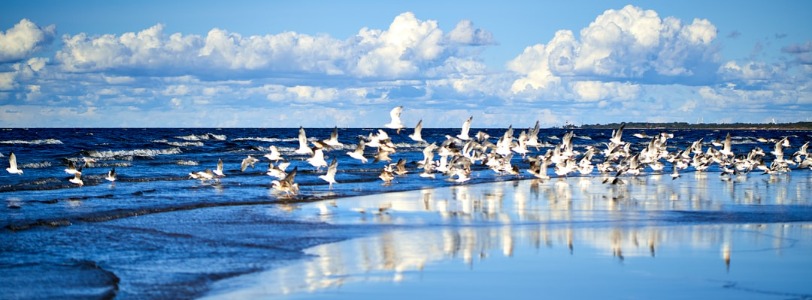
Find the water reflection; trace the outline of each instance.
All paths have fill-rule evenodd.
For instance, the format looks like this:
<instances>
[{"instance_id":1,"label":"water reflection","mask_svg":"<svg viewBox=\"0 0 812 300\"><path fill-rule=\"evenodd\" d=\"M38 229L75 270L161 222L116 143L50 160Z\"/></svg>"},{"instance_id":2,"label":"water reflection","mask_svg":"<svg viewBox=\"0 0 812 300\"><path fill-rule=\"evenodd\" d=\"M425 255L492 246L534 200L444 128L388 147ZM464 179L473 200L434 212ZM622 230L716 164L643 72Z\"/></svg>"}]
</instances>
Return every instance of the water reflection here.
<instances>
[{"instance_id":1,"label":"water reflection","mask_svg":"<svg viewBox=\"0 0 812 300\"><path fill-rule=\"evenodd\" d=\"M774 223L769 219L753 219L745 224L732 224L721 221L709 222L703 218L714 213L729 215L742 211L760 211L761 205L810 204L812 184L807 171L805 176L789 180L765 176L764 180L724 181L702 172L676 181L657 176L629 178L625 184L610 185L601 183L602 178L569 178L544 181L533 180L465 186L341 199L331 202L302 204L295 209L287 207L284 213L295 217L339 224L377 225L382 224L410 225L383 230L378 234L315 247L306 251L314 257L301 263L250 276L250 283L234 283L238 288L220 296L229 297L252 297L316 291L341 287L352 282L396 282L418 278L425 268L445 262L461 261L472 269L494 257L510 257L532 253L564 253L572 257L595 258L626 264L643 259L661 260L666 265L676 257L695 257L709 260L709 269L736 274L737 255L749 257L755 253L776 257L788 256L783 251L797 246L798 239L812 235L811 223ZM682 215L691 211L704 213L696 219ZM676 214L681 222L673 223ZM805 266L812 266L808 258Z\"/></svg>"}]
</instances>

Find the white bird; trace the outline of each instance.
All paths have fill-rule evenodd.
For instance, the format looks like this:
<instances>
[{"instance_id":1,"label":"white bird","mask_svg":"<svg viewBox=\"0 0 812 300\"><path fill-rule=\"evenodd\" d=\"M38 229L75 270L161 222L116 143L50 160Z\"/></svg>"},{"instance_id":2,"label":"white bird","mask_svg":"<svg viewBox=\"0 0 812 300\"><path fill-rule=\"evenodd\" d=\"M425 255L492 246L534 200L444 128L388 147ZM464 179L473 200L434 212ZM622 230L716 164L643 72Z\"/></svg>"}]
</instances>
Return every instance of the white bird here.
<instances>
[{"instance_id":1,"label":"white bird","mask_svg":"<svg viewBox=\"0 0 812 300\"><path fill-rule=\"evenodd\" d=\"M225 176L223 172L223 161L220 159L219 159L215 170L212 172L216 175L220 177L221 177Z\"/></svg>"},{"instance_id":2,"label":"white bird","mask_svg":"<svg viewBox=\"0 0 812 300\"><path fill-rule=\"evenodd\" d=\"M286 170L287 168L290 164L290 162L280 162L275 165L273 163L269 163L269 167L266 173L268 175L272 177L274 177L278 179L281 179L287 176Z\"/></svg>"},{"instance_id":3,"label":"white bird","mask_svg":"<svg viewBox=\"0 0 812 300\"><path fill-rule=\"evenodd\" d=\"M359 140L359 144L357 145L355 150L350 152L347 152L348 155L353 158L359 160L363 163L367 163L367 158L363 157L365 147L365 143L363 140Z\"/></svg>"},{"instance_id":4,"label":"white bird","mask_svg":"<svg viewBox=\"0 0 812 300\"><path fill-rule=\"evenodd\" d=\"M415 127L414 132L413 134L409 135L409 136L413 141L420 142L425 142L422 137L422 118L417 124Z\"/></svg>"},{"instance_id":5,"label":"white bird","mask_svg":"<svg viewBox=\"0 0 812 300\"><path fill-rule=\"evenodd\" d=\"M612 137L609 141L617 145L621 145L623 144L621 139L622 137L623 130L625 126L624 122L617 130L613 130Z\"/></svg>"},{"instance_id":6,"label":"white bird","mask_svg":"<svg viewBox=\"0 0 812 300\"><path fill-rule=\"evenodd\" d=\"M69 182L81 186L84 184L81 178L81 172L76 172L73 178L69 179Z\"/></svg>"},{"instance_id":7,"label":"white bird","mask_svg":"<svg viewBox=\"0 0 812 300\"><path fill-rule=\"evenodd\" d=\"M329 166L326 174L324 175L320 175L319 178L329 183L329 188L332 189L332 185L338 182L336 182L335 177L337 170L337 165L338 163L335 157L333 159Z\"/></svg>"},{"instance_id":8,"label":"white bird","mask_svg":"<svg viewBox=\"0 0 812 300\"><path fill-rule=\"evenodd\" d=\"M105 178L107 180L111 182L112 182L116 181L117 177L116 173L115 168L112 168L107 174Z\"/></svg>"},{"instance_id":9,"label":"white bird","mask_svg":"<svg viewBox=\"0 0 812 300\"><path fill-rule=\"evenodd\" d=\"M400 118L400 115L402 111L403 107L401 106L397 106L390 111L390 116L391 120L390 123L385 124L384 126L391 129L396 129L398 134L399 133L401 129L405 127L402 122Z\"/></svg>"},{"instance_id":10,"label":"white bird","mask_svg":"<svg viewBox=\"0 0 812 300\"><path fill-rule=\"evenodd\" d=\"M301 127L300 126L298 137L299 147L295 152L296 154L307 155L313 155L313 150L308 146L306 134L305 130Z\"/></svg>"},{"instance_id":11,"label":"white bird","mask_svg":"<svg viewBox=\"0 0 812 300\"><path fill-rule=\"evenodd\" d=\"M342 143L338 141L338 131L337 127L335 127L329 139L323 140L323 143L331 147L342 147L343 145Z\"/></svg>"},{"instance_id":12,"label":"white bird","mask_svg":"<svg viewBox=\"0 0 812 300\"><path fill-rule=\"evenodd\" d=\"M249 165L252 169L253 168L255 163L259 161L259 160L250 155L249 155L244 159L242 160L241 165L241 171L244 172L247 168ZM219 163L218 166L219 168Z\"/></svg>"},{"instance_id":13,"label":"white bird","mask_svg":"<svg viewBox=\"0 0 812 300\"><path fill-rule=\"evenodd\" d=\"M276 146L270 146L270 152L269 154L265 154L264 157L272 161L278 161L283 159L281 155L281 154Z\"/></svg>"},{"instance_id":14,"label":"white bird","mask_svg":"<svg viewBox=\"0 0 812 300\"><path fill-rule=\"evenodd\" d=\"M9 167L5 169L11 174L16 174L20 175L24 172L22 170L18 168L16 157L16 155L12 152L9 157Z\"/></svg>"},{"instance_id":15,"label":"white bird","mask_svg":"<svg viewBox=\"0 0 812 300\"><path fill-rule=\"evenodd\" d=\"M469 131L471 126L472 118L474 117L470 116L463 124L461 129L461 133L456 136L461 140L462 140L466 141L470 139L469 135Z\"/></svg>"},{"instance_id":16,"label":"white bird","mask_svg":"<svg viewBox=\"0 0 812 300\"><path fill-rule=\"evenodd\" d=\"M318 169L319 171L320 167L326 167L327 163L324 157L324 154L322 149L318 149L314 151L313 156L307 159L307 162Z\"/></svg>"},{"instance_id":17,"label":"white bird","mask_svg":"<svg viewBox=\"0 0 812 300\"><path fill-rule=\"evenodd\" d=\"M206 171L201 171L189 173L190 178L194 179L198 179L202 181L210 180L215 178L215 174L209 169L204 170Z\"/></svg>"},{"instance_id":18,"label":"white bird","mask_svg":"<svg viewBox=\"0 0 812 300\"><path fill-rule=\"evenodd\" d=\"M295 176L297 172L298 167L292 170L291 172L286 175L284 179L280 180L272 180L272 188L279 191L284 192L288 195L297 194L299 190L299 187L297 183L294 183Z\"/></svg>"},{"instance_id":19,"label":"white bird","mask_svg":"<svg viewBox=\"0 0 812 300\"><path fill-rule=\"evenodd\" d=\"M727 157L732 156L734 155L732 151L731 150L731 138L730 133L727 133L725 140L722 145L723 148L718 152Z\"/></svg>"},{"instance_id":20,"label":"white bird","mask_svg":"<svg viewBox=\"0 0 812 300\"><path fill-rule=\"evenodd\" d=\"M78 172L74 162L72 161L68 161L68 167L65 169L63 170L68 174L73 175L77 172Z\"/></svg>"}]
</instances>

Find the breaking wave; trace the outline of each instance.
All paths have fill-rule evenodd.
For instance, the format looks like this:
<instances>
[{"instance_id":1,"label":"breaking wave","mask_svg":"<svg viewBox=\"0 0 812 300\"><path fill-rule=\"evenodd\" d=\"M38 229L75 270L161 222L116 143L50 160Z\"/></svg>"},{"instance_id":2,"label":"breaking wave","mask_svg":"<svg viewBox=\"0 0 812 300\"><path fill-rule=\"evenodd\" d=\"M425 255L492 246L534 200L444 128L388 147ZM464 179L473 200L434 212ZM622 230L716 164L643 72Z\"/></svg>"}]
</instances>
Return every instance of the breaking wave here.
<instances>
[{"instance_id":1,"label":"breaking wave","mask_svg":"<svg viewBox=\"0 0 812 300\"><path fill-rule=\"evenodd\" d=\"M92 150L87 152L87 156L103 159L116 159L136 157L154 157L160 155L166 155L179 154L183 152L180 149L175 147L176 148L162 149L147 149L125 150L111 151L113 150L104 151L100 151Z\"/></svg>"},{"instance_id":2,"label":"breaking wave","mask_svg":"<svg viewBox=\"0 0 812 300\"><path fill-rule=\"evenodd\" d=\"M42 139L38 140L33 140L29 141L23 140L14 140L0 141L0 143L5 144L31 144L35 145L46 144L46 145L51 144L63 144L63 142L57 139Z\"/></svg>"},{"instance_id":3,"label":"breaking wave","mask_svg":"<svg viewBox=\"0 0 812 300\"><path fill-rule=\"evenodd\" d=\"M226 135L218 135L210 133L205 133L207 134L196 135L178 136L174 137L176 138L188 141L214 140L223 141L227 139Z\"/></svg>"}]
</instances>

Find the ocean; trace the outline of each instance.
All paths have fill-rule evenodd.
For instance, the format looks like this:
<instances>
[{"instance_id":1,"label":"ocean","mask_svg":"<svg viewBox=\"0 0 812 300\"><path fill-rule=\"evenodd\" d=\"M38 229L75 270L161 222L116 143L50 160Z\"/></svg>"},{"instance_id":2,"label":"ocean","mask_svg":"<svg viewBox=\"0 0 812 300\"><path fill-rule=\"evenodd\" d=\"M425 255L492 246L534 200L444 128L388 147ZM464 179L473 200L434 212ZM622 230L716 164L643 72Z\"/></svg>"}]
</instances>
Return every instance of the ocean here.
<instances>
[{"instance_id":1,"label":"ocean","mask_svg":"<svg viewBox=\"0 0 812 300\"><path fill-rule=\"evenodd\" d=\"M668 161L661 172L645 168L639 175L620 174L621 184L606 182L614 173L556 175L553 167L544 170L550 178L541 181L526 171L532 158L552 150L570 130L574 150L583 154L590 146L599 151L607 147L613 130L541 129L539 134L540 148L530 147L526 157L515 153L509 161L520 170L519 174L497 173L481 163L471 165L470 181L458 182L451 176L421 177L419 167L426 143L416 143L407 136L412 130L386 130L395 148L391 162L372 162L377 148L366 147L367 164L348 156L360 139L379 133L377 128L337 128L341 146L325 150L326 161L337 159L336 183L331 186L318 177L328 168L309 165L306 155L297 155L299 128L148 128L16 129L0 130L0 166L7 167L12 152L24 174L0 174L0 226L0 263L3 298L195 298L204 296L249 298L305 295L335 297L336 288L362 281L360 287L400 274L399 282L414 284L413 273L459 257L468 264L489 255L492 246L478 244L483 239L493 239L500 253L513 253L502 239L533 240L536 246L545 243L541 235L551 234L571 241L546 242L573 250L572 239L612 244L605 236L627 236L662 226L689 225L688 233L669 234L675 238L640 237L621 258L639 250L648 254L650 243L667 245L683 234L705 236L721 245L742 237L706 232L742 231L743 226L792 227L793 236L783 237L802 245L808 244L812 214L810 169L790 166L791 171L768 175L759 170L724 177L718 163L701 172L691 167L680 171L682 177L672 180ZM811 131L749 130L668 130L674 136L666 141L666 150L676 154L701 138L703 149L721 148L712 144L731 135L731 150L738 158L759 147L768 166L774 159L775 142L787 137L784 157L789 161L802 144L812 141ZM307 285L310 274L272 274L333 255L353 256L368 244L381 244L388 235L391 254L407 249L427 254L417 259L418 267L390 257L375 264L389 267L361 267L366 261L349 260L351 275L333 276L337 270L322 270L319 284ZM295 169L299 193L292 195L272 189L273 177L266 174L270 161L264 157L274 145L290 163L288 171ZM625 129L623 138L632 153L640 153L661 130ZM409 172L386 184L378 177L385 166L403 159ZM460 129L423 129L423 139L440 144ZM222 159L224 176L209 180L192 179L189 174L215 168ZM309 141L329 139L333 128L305 128ZM65 172L69 164L84 165L81 171L82 187L69 181L73 176ZM472 248L461 245L460 232L471 228L478 240ZM471 136L482 130L493 144L507 129L471 129ZM372 294L352 293L345 297L375 298L387 294L383 287ZM250 155L260 161L242 171L240 162ZM262 276L283 276L271 285L256 282ZM118 179L112 183L104 178L114 168ZM808 297L809 290L780 294ZM591 162L599 164L605 157L598 151ZM809 260L801 256L799 264L809 266ZM459 236L450 243L444 235ZM473 188L477 193L459 194Z\"/></svg>"}]
</instances>

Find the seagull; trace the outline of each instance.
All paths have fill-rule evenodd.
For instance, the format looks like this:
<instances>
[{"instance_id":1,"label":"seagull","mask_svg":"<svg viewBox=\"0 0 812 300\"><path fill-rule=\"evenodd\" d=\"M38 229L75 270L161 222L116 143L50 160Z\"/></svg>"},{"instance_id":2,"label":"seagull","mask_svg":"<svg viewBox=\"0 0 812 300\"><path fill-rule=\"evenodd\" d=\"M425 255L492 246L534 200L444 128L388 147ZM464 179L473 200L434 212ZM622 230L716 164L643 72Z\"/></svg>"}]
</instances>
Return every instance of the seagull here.
<instances>
[{"instance_id":1,"label":"seagull","mask_svg":"<svg viewBox=\"0 0 812 300\"><path fill-rule=\"evenodd\" d=\"M301 128L300 126L298 137L299 147L295 152L296 154L309 155L313 155L313 151L307 144L307 139L305 131L302 126Z\"/></svg>"},{"instance_id":2,"label":"seagull","mask_svg":"<svg viewBox=\"0 0 812 300\"><path fill-rule=\"evenodd\" d=\"M405 165L406 161L401 158L401 159L398 160L396 164L396 168L395 173L398 175L404 175L408 172L406 169Z\"/></svg>"},{"instance_id":3,"label":"seagull","mask_svg":"<svg viewBox=\"0 0 812 300\"><path fill-rule=\"evenodd\" d=\"M348 152L347 153L349 156L355 159L359 160L363 163L367 163L367 158L363 157L365 147L365 143L363 140L359 140L359 144L356 147L354 151Z\"/></svg>"},{"instance_id":4,"label":"seagull","mask_svg":"<svg viewBox=\"0 0 812 300\"><path fill-rule=\"evenodd\" d=\"M117 176L116 173L115 168L112 168L107 174L105 178L107 180L111 182L117 181L116 180L117 178L115 177Z\"/></svg>"},{"instance_id":5,"label":"seagull","mask_svg":"<svg viewBox=\"0 0 812 300\"><path fill-rule=\"evenodd\" d=\"M269 163L269 167L266 173L268 175L272 177L274 177L278 179L281 179L287 176L286 169L290 164L290 162L280 162L275 165L273 163Z\"/></svg>"},{"instance_id":6,"label":"seagull","mask_svg":"<svg viewBox=\"0 0 812 300\"><path fill-rule=\"evenodd\" d=\"M417 124L415 127L414 132L413 134L409 135L409 136L413 141L420 142L425 142L422 137L422 118Z\"/></svg>"},{"instance_id":7,"label":"seagull","mask_svg":"<svg viewBox=\"0 0 812 300\"><path fill-rule=\"evenodd\" d=\"M277 147L275 146L270 146L270 152L272 153L266 154L265 153L264 157L272 161L278 161L283 159Z\"/></svg>"},{"instance_id":8,"label":"seagull","mask_svg":"<svg viewBox=\"0 0 812 300\"><path fill-rule=\"evenodd\" d=\"M398 134L399 134L400 130L405 127L402 122L400 118L400 115L402 111L403 107L401 106L397 106L390 111L390 115L391 119L390 123L385 124L384 126L391 129L396 129Z\"/></svg>"},{"instance_id":9,"label":"seagull","mask_svg":"<svg viewBox=\"0 0 812 300\"><path fill-rule=\"evenodd\" d=\"M673 171L671 175L673 181L674 180L675 180L681 176L678 171L678 169L679 169L677 164L672 164L672 169Z\"/></svg>"},{"instance_id":10,"label":"seagull","mask_svg":"<svg viewBox=\"0 0 812 300\"><path fill-rule=\"evenodd\" d=\"M318 169L319 171L320 167L325 167L327 166L327 162L325 161L324 154L322 149L318 149L314 151L313 156L307 159L307 162Z\"/></svg>"},{"instance_id":11,"label":"seagull","mask_svg":"<svg viewBox=\"0 0 812 300\"><path fill-rule=\"evenodd\" d=\"M276 190L281 191L279 192L284 192L288 195L294 195L298 193L299 189L298 184L294 183L294 179L297 172L298 167L296 167L281 180L272 180L272 187Z\"/></svg>"},{"instance_id":12,"label":"seagull","mask_svg":"<svg viewBox=\"0 0 812 300\"><path fill-rule=\"evenodd\" d=\"M71 160L68 161L68 166L64 171L68 174L73 175L77 172L78 172L74 162Z\"/></svg>"},{"instance_id":13,"label":"seagull","mask_svg":"<svg viewBox=\"0 0 812 300\"><path fill-rule=\"evenodd\" d=\"M215 174L209 169L204 170L206 171L201 171L190 173L189 174L190 178L194 179L198 179L202 181L210 180L215 178Z\"/></svg>"},{"instance_id":14,"label":"seagull","mask_svg":"<svg viewBox=\"0 0 812 300\"><path fill-rule=\"evenodd\" d=\"M393 174L392 164L388 165L386 165L379 176L380 179L383 180L386 185L390 184L393 179L395 178Z\"/></svg>"},{"instance_id":15,"label":"seagull","mask_svg":"<svg viewBox=\"0 0 812 300\"><path fill-rule=\"evenodd\" d=\"M621 140L624 127L625 127L625 123L623 123L617 130L613 130L612 137L611 139L610 137L610 142L611 142L617 145L622 145L623 143Z\"/></svg>"},{"instance_id":16,"label":"seagull","mask_svg":"<svg viewBox=\"0 0 812 300\"><path fill-rule=\"evenodd\" d=\"M244 159L242 160L241 165L241 171L244 172L247 168L249 165L252 169L253 168L255 163L259 161L259 160L250 155L249 155ZM218 165L218 169L220 167L219 163Z\"/></svg>"},{"instance_id":17,"label":"seagull","mask_svg":"<svg viewBox=\"0 0 812 300\"><path fill-rule=\"evenodd\" d=\"M323 140L323 143L331 147L342 147L343 145L342 143L338 141L338 131L337 127L335 127L329 139Z\"/></svg>"},{"instance_id":18,"label":"seagull","mask_svg":"<svg viewBox=\"0 0 812 300\"><path fill-rule=\"evenodd\" d=\"M73 178L69 179L69 182L81 186L84 184L81 178L81 172L76 172Z\"/></svg>"},{"instance_id":19,"label":"seagull","mask_svg":"<svg viewBox=\"0 0 812 300\"><path fill-rule=\"evenodd\" d=\"M335 174L336 176L338 162L337 162L336 158L333 158L333 159L329 166L326 174L324 175L320 175L319 178L329 183L329 188L332 189L332 184L337 183L335 180Z\"/></svg>"},{"instance_id":20,"label":"seagull","mask_svg":"<svg viewBox=\"0 0 812 300\"><path fill-rule=\"evenodd\" d=\"M720 153L726 157L732 156L734 155L732 151L731 150L731 138L730 133L727 133L726 137L722 145L723 148L718 152Z\"/></svg>"},{"instance_id":21,"label":"seagull","mask_svg":"<svg viewBox=\"0 0 812 300\"><path fill-rule=\"evenodd\" d=\"M223 161L220 159L219 158L216 169L212 172L216 175L220 177L221 177L225 176L223 172Z\"/></svg>"},{"instance_id":22,"label":"seagull","mask_svg":"<svg viewBox=\"0 0 812 300\"><path fill-rule=\"evenodd\" d=\"M471 126L472 118L474 117L470 116L463 124L461 129L461 133L456 136L461 140L462 140L466 141L470 139L469 135L469 131Z\"/></svg>"},{"instance_id":23,"label":"seagull","mask_svg":"<svg viewBox=\"0 0 812 300\"><path fill-rule=\"evenodd\" d=\"M20 175L24 172L20 169L18 169L16 157L16 155L12 152L9 157L9 167L5 169L11 174L16 174Z\"/></svg>"}]
</instances>

